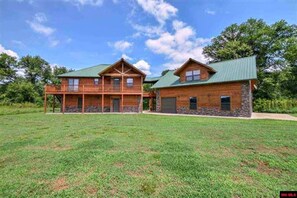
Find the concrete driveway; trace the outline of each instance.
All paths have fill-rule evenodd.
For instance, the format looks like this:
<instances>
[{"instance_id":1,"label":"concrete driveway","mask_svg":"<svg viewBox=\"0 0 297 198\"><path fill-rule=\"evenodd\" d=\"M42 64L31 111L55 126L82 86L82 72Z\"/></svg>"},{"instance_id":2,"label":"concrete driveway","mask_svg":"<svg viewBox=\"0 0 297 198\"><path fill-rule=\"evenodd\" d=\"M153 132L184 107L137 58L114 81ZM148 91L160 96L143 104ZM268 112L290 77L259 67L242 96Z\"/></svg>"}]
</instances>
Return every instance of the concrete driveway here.
<instances>
[{"instance_id":1,"label":"concrete driveway","mask_svg":"<svg viewBox=\"0 0 297 198\"><path fill-rule=\"evenodd\" d=\"M240 119L267 119L282 120L286 120L297 121L297 117L292 116L287 114L283 114L267 113L252 113L252 114L251 118L243 117L235 117L217 116L197 115L189 114L177 114L165 113L151 112L147 111L143 111L143 113L147 114L171 116L186 116L203 117L210 117L223 118Z\"/></svg>"},{"instance_id":2,"label":"concrete driveway","mask_svg":"<svg viewBox=\"0 0 297 198\"><path fill-rule=\"evenodd\" d=\"M297 121L297 117L292 116L287 114L283 114L267 113L252 113L252 117L250 118L255 119L268 119L285 120L290 120Z\"/></svg>"}]
</instances>

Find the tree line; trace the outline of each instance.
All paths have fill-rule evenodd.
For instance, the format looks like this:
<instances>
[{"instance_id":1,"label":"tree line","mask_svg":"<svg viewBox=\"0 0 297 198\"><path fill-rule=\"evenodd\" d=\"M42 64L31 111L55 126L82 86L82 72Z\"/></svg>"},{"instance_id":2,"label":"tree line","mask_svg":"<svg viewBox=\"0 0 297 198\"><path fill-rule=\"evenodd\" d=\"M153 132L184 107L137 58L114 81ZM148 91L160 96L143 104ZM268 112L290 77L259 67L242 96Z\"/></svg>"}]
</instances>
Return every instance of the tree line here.
<instances>
[{"instance_id":1,"label":"tree line","mask_svg":"<svg viewBox=\"0 0 297 198\"><path fill-rule=\"evenodd\" d=\"M28 55L23 57L18 60L17 58L10 56L4 53L0 54L0 101L2 104L19 103L26 103L24 102L34 103L38 105L42 105L43 99L44 85L48 83L58 84L59 82L58 75L68 72L72 70L65 67L56 65L52 67L47 61L38 56L32 56Z\"/></svg>"},{"instance_id":2,"label":"tree line","mask_svg":"<svg viewBox=\"0 0 297 198\"><path fill-rule=\"evenodd\" d=\"M205 47L202 53L212 61L209 62L216 62L244 57L256 55L258 81L257 82L257 88L254 93L254 99L266 99L297 98L297 28L296 24L290 25L285 20L281 20L273 24L269 25L260 19L249 19L245 22L240 24L233 24L225 28L220 35L212 39L211 44Z\"/></svg>"},{"instance_id":3,"label":"tree line","mask_svg":"<svg viewBox=\"0 0 297 198\"><path fill-rule=\"evenodd\" d=\"M275 100L293 98L297 99L297 28L296 24L288 24L285 20L281 20L270 25L261 19L250 19L240 24L232 24L224 29L217 37L213 38L210 44L203 48L203 54L212 62L216 62L250 56L256 55L258 79L257 84L257 88L254 93L254 100L260 99ZM42 104L43 87L47 83L59 83L58 75L72 70L65 67L57 66L51 67L49 63L40 57L27 55L19 59L20 60L3 53L0 56L0 102L7 102L16 103L29 102ZM163 76L168 70L162 72Z\"/></svg>"}]
</instances>

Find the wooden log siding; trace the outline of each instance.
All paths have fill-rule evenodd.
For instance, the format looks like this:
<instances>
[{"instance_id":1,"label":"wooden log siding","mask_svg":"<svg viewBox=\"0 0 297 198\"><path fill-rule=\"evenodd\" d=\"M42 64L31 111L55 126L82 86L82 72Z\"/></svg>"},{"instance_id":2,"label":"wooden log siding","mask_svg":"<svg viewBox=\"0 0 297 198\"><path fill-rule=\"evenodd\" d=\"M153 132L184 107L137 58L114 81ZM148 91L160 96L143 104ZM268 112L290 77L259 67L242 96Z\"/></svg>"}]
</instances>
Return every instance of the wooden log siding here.
<instances>
[{"instance_id":1,"label":"wooden log siding","mask_svg":"<svg viewBox=\"0 0 297 198\"><path fill-rule=\"evenodd\" d=\"M215 84L195 86L176 87L160 89L160 97L176 97L177 102L176 103L177 108L181 108L184 107L189 108L189 97L197 97L197 102L198 108L200 107L221 108L221 101L220 96L231 96L231 110L238 109L236 108L241 108L241 101L242 103L241 94L241 88L242 82L235 82L233 83Z\"/></svg>"}]
</instances>

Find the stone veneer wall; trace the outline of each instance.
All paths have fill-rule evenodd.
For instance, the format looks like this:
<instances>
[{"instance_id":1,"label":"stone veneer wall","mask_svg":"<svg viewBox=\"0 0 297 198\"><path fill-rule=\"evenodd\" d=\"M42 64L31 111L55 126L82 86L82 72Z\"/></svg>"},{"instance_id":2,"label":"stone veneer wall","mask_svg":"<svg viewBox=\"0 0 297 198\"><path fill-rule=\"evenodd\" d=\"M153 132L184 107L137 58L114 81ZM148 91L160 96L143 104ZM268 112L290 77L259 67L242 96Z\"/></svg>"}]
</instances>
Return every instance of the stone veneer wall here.
<instances>
[{"instance_id":1,"label":"stone veneer wall","mask_svg":"<svg viewBox=\"0 0 297 198\"><path fill-rule=\"evenodd\" d=\"M139 112L139 107L137 106L124 106L123 111L126 112Z\"/></svg>"},{"instance_id":2,"label":"stone veneer wall","mask_svg":"<svg viewBox=\"0 0 297 198\"><path fill-rule=\"evenodd\" d=\"M82 109L75 106L66 106L65 108L65 112L82 112Z\"/></svg>"},{"instance_id":3,"label":"stone veneer wall","mask_svg":"<svg viewBox=\"0 0 297 198\"><path fill-rule=\"evenodd\" d=\"M223 116L244 117L251 117L252 111L252 96L250 88L250 83L251 82L247 81L242 83L241 88L241 96L242 100L241 104L241 108L230 111L221 111L220 108L215 107L211 108L207 107L200 107L199 106L197 110L190 110L188 106L177 107L177 113L182 114L193 114L202 115ZM160 92L158 89L156 92L156 110L157 112L161 112L161 101Z\"/></svg>"},{"instance_id":4,"label":"stone veneer wall","mask_svg":"<svg viewBox=\"0 0 297 198\"><path fill-rule=\"evenodd\" d=\"M155 91L156 95L156 112L161 112L161 101L160 90L158 89Z\"/></svg>"},{"instance_id":5,"label":"stone veneer wall","mask_svg":"<svg viewBox=\"0 0 297 198\"><path fill-rule=\"evenodd\" d=\"M101 112L102 110L101 106L97 107L98 106L86 106L85 108L85 112ZM75 106L66 106L65 108L65 112L71 113L72 112L82 112L82 108L79 108ZM139 112L139 107L137 106L124 106L124 107L123 111L126 112ZM109 106L105 106L104 108L104 112L110 112L110 110L111 110Z\"/></svg>"}]
</instances>

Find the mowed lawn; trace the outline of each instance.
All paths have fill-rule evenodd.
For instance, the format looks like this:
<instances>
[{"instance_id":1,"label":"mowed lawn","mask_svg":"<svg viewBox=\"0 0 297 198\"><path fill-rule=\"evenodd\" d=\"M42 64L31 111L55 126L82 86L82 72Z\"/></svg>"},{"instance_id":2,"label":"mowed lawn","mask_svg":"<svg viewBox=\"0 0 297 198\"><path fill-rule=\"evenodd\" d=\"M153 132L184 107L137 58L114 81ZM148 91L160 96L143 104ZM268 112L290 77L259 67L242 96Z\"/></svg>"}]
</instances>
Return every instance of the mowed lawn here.
<instances>
[{"instance_id":1,"label":"mowed lawn","mask_svg":"<svg viewBox=\"0 0 297 198\"><path fill-rule=\"evenodd\" d=\"M231 119L176 116L164 116L140 114L96 115L46 115L42 113L28 113L15 115L0 115L0 197L41 197L45 196L76 197L144 197L148 196L155 197L279 197L279 190L297 190L297 122L291 121L259 120Z\"/></svg>"}]
</instances>

